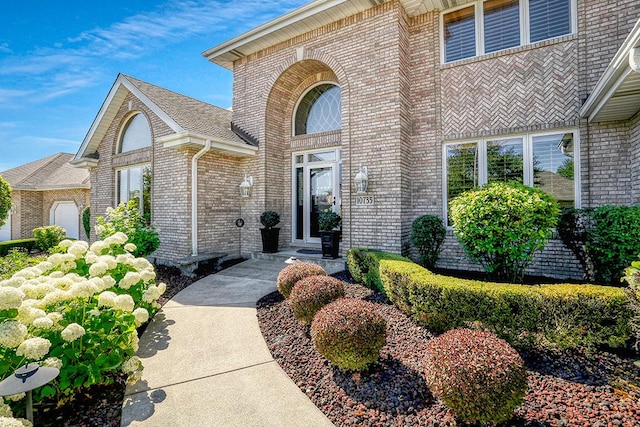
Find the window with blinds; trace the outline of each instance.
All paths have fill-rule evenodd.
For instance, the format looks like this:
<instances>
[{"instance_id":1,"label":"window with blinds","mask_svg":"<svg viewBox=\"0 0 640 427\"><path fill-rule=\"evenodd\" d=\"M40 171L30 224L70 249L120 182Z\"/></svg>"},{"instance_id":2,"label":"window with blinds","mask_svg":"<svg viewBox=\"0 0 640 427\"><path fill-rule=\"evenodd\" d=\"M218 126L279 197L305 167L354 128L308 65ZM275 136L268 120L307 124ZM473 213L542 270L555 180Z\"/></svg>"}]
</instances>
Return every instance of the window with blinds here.
<instances>
[{"instance_id":1,"label":"window with blinds","mask_svg":"<svg viewBox=\"0 0 640 427\"><path fill-rule=\"evenodd\" d=\"M468 143L452 144L446 146L446 162L447 202L464 192L473 189L479 185L479 159L478 144L474 142Z\"/></svg>"},{"instance_id":2,"label":"window with blinds","mask_svg":"<svg viewBox=\"0 0 640 427\"><path fill-rule=\"evenodd\" d=\"M475 47L475 38L476 30L474 6L470 6L444 15L443 22L445 60L447 62L474 56L476 54Z\"/></svg>"},{"instance_id":3,"label":"window with blinds","mask_svg":"<svg viewBox=\"0 0 640 427\"><path fill-rule=\"evenodd\" d=\"M569 34L573 31L573 20L572 13L576 0L485 0L442 14L443 62L449 62L519 46Z\"/></svg>"},{"instance_id":4,"label":"window with blinds","mask_svg":"<svg viewBox=\"0 0 640 427\"><path fill-rule=\"evenodd\" d=\"M483 3L484 28L484 52L488 53L520 45L520 11L519 0L490 0Z\"/></svg>"},{"instance_id":5,"label":"window with blinds","mask_svg":"<svg viewBox=\"0 0 640 427\"><path fill-rule=\"evenodd\" d=\"M533 186L541 189L555 198L562 207L573 207L575 199L574 182L573 137L572 133L538 136L532 137L533 149Z\"/></svg>"},{"instance_id":6,"label":"window with blinds","mask_svg":"<svg viewBox=\"0 0 640 427\"><path fill-rule=\"evenodd\" d=\"M524 168L523 143L521 138L512 138L503 140L487 141L486 153L487 157L487 178L488 182L502 182L517 181L522 183L524 178Z\"/></svg>"},{"instance_id":7,"label":"window with blinds","mask_svg":"<svg viewBox=\"0 0 640 427\"><path fill-rule=\"evenodd\" d=\"M532 43L538 41L571 33L571 0L529 0L529 16L530 40Z\"/></svg>"}]
</instances>

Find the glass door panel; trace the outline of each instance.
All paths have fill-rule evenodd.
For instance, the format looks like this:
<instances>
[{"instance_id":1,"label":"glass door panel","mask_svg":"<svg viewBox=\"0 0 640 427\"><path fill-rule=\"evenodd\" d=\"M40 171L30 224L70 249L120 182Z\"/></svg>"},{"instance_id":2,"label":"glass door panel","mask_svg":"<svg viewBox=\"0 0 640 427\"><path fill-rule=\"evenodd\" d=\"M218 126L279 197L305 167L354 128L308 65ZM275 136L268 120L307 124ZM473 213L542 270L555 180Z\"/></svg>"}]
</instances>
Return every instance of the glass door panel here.
<instances>
[{"instance_id":1,"label":"glass door panel","mask_svg":"<svg viewBox=\"0 0 640 427\"><path fill-rule=\"evenodd\" d=\"M308 237L313 238L320 238L318 220L320 212L333 209L334 190L333 173L333 166L326 167L309 168L309 178L310 202L310 228Z\"/></svg>"}]
</instances>

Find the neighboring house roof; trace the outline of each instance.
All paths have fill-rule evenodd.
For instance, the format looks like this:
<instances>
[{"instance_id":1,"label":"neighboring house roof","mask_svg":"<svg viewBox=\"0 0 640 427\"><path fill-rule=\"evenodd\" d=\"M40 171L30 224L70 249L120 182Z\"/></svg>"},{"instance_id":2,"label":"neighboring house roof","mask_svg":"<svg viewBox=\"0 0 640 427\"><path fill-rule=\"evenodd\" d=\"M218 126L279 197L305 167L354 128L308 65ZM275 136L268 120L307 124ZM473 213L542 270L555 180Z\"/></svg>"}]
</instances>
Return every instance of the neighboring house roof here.
<instances>
[{"instance_id":1,"label":"neighboring house roof","mask_svg":"<svg viewBox=\"0 0 640 427\"><path fill-rule=\"evenodd\" d=\"M43 191L48 190L75 189L90 189L90 179L88 171L81 169L77 169L69 163L75 156L70 153L58 153L48 157L38 160L1 172L0 174L11 186L13 190Z\"/></svg>"},{"instance_id":2,"label":"neighboring house roof","mask_svg":"<svg viewBox=\"0 0 640 427\"><path fill-rule=\"evenodd\" d=\"M231 130L231 116L232 112L145 82L123 74L119 74L93 123L72 163L78 167L90 167L98 164L95 153L126 97L130 93L139 99L172 129L174 133L157 139L167 147L204 146L207 140L211 141L212 148L238 155L253 155L257 148L246 142Z\"/></svg>"},{"instance_id":3,"label":"neighboring house roof","mask_svg":"<svg viewBox=\"0 0 640 427\"><path fill-rule=\"evenodd\" d=\"M581 117L586 117L592 122L627 120L636 115L640 110L640 18L629 35L625 40L597 83L594 89L579 111Z\"/></svg>"},{"instance_id":4,"label":"neighboring house roof","mask_svg":"<svg viewBox=\"0 0 640 427\"><path fill-rule=\"evenodd\" d=\"M233 71L233 62L254 53L344 18L348 17L386 2L388 0L316 0L312 2L229 40L202 53L208 60ZM475 0L399 0L410 17L417 16L435 10L443 10L468 3Z\"/></svg>"}]
</instances>

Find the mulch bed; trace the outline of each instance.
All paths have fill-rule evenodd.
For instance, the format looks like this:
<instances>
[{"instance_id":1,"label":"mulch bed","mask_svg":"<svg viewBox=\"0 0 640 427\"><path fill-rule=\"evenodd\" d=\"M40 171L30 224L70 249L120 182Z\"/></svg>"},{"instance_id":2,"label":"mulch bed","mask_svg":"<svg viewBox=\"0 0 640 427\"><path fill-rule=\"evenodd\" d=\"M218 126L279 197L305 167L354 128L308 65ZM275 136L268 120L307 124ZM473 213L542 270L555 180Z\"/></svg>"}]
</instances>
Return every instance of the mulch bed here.
<instances>
[{"instance_id":1,"label":"mulch bed","mask_svg":"<svg viewBox=\"0 0 640 427\"><path fill-rule=\"evenodd\" d=\"M366 299L375 303L387 321L387 343L381 351L380 361L363 373L344 373L331 365L315 351L309 337L309 327L298 323L288 305L278 293L267 295L258 302L258 318L263 335L273 356L303 392L338 426L442 426L457 425L453 413L432 396L423 379L421 361L427 344L433 335L390 304L383 295L349 282L346 287L347 297ZM601 351L593 354L586 354L583 350L563 351L548 351L522 354L529 372L529 391L524 402L508 425L521 426L640 426L640 370L633 363L633 359Z\"/></svg>"}]
</instances>

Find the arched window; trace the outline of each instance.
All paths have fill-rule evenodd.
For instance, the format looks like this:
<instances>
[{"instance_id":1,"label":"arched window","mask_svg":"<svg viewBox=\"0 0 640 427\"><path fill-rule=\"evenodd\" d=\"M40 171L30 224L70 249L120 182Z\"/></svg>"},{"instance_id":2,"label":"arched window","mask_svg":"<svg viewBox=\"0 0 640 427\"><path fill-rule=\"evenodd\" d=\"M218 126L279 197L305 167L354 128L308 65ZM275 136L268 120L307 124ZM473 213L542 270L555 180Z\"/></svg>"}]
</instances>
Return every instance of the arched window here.
<instances>
[{"instance_id":1,"label":"arched window","mask_svg":"<svg viewBox=\"0 0 640 427\"><path fill-rule=\"evenodd\" d=\"M330 83L323 83L313 87L304 94L298 105L295 115L295 135L304 135L341 129L341 91L340 87Z\"/></svg>"},{"instance_id":2,"label":"arched window","mask_svg":"<svg viewBox=\"0 0 640 427\"><path fill-rule=\"evenodd\" d=\"M118 152L122 153L142 148L151 146L151 131L147 120L143 114L138 113L131 118L126 124L121 135L121 138Z\"/></svg>"}]
</instances>

